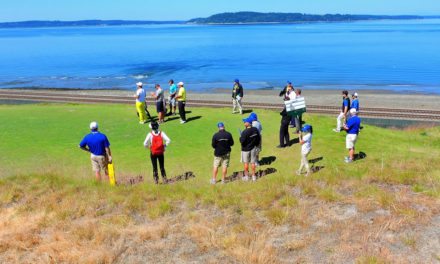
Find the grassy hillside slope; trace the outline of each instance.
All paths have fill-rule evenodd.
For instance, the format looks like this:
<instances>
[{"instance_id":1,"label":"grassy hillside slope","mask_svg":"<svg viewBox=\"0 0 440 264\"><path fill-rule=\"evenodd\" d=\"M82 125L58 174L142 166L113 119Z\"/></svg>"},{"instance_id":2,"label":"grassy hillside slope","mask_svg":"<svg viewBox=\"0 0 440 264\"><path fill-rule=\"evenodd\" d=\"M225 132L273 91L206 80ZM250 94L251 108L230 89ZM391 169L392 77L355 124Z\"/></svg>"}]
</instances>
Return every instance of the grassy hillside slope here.
<instances>
[{"instance_id":1,"label":"grassy hillside slope","mask_svg":"<svg viewBox=\"0 0 440 264\"><path fill-rule=\"evenodd\" d=\"M332 132L335 118L307 115L303 118L314 127L313 149L310 159L323 158L314 165L321 169L309 178L294 176L300 160L298 143L287 149L277 149L280 115L271 111L257 111L263 125L263 157L276 156L276 161L260 169L275 168L276 172L259 179L256 183L231 182L225 185L209 186L213 154L209 143L219 121L223 121L238 143L233 149L230 173L243 169L239 159L238 128L242 128L241 116L230 114L230 109L191 109L187 117L195 119L182 126L174 119L161 127L173 141L166 153L166 165L169 178L191 170L197 177L170 185L153 186L150 162L142 145L149 127L137 124L134 107L118 105L43 105L0 106L0 168L0 262L144 262L165 263L176 262L229 263L320 262L324 261L337 262L357 261L363 263L394 261L439 261L440 243L439 235L440 135L440 128L416 128L404 131L390 130L366 126L360 136L357 150L365 152L367 157L352 164L345 164L345 135ZM139 185L111 187L94 183L88 155L77 148L78 143L88 131L88 123L93 120L98 121L102 130L110 139L118 180L125 180L142 174L146 181Z\"/></svg>"}]
</instances>

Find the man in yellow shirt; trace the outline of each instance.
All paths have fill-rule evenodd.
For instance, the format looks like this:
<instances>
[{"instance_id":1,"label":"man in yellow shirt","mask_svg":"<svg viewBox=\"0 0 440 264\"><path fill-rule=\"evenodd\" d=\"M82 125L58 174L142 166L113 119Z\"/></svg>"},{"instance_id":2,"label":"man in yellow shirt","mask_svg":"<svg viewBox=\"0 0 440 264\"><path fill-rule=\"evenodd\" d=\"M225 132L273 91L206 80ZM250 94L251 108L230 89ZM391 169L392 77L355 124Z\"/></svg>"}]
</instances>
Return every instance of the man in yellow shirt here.
<instances>
[{"instance_id":1,"label":"man in yellow shirt","mask_svg":"<svg viewBox=\"0 0 440 264\"><path fill-rule=\"evenodd\" d=\"M178 90L176 98L178 103L179 114L181 119L180 123L182 124L186 123L186 115L185 111L186 97L186 91L184 87L184 83L183 82L179 82L178 85Z\"/></svg>"}]
</instances>

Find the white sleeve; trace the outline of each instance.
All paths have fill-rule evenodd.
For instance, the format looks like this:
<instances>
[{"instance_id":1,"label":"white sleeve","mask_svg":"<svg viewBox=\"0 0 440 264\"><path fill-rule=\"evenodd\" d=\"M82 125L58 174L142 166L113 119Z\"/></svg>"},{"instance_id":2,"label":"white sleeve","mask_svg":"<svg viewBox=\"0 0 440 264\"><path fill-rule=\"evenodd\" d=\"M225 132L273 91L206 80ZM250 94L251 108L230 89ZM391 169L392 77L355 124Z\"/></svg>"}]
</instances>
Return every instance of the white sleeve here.
<instances>
[{"instance_id":1,"label":"white sleeve","mask_svg":"<svg viewBox=\"0 0 440 264\"><path fill-rule=\"evenodd\" d=\"M310 133L308 134L303 137L303 141L307 143L309 143L311 138L311 134Z\"/></svg>"},{"instance_id":2,"label":"white sleeve","mask_svg":"<svg viewBox=\"0 0 440 264\"><path fill-rule=\"evenodd\" d=\"M164 141L165 139L165 145L168 146L169 145L171 141L166 134L162 131L161 134Z\"/></svg>"},{"instance_id":3,"label":"white sleeve","mask_svg":"<svg viewBox=\"0 0 440 264\"><path fill-rule=\"evenodd\" d=\"M148 134L144 142L144 147L146 148L150 147L151 141L151 133L148 133Z\"/></svg>"}]
</instances>

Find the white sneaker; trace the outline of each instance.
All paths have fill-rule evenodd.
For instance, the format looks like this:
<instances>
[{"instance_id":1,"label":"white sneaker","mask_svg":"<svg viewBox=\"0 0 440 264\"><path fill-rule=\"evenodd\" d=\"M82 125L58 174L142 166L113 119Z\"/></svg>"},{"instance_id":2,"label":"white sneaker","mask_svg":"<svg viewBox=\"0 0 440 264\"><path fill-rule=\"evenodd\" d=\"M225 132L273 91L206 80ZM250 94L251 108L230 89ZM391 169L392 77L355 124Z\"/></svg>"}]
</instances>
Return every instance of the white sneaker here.
<instances>
[{"instance_id":1,"label":"white sneaker","mask_svg":"<svg viewBox=\"0 0 440 264\"><path fill-rule=\"evenodd\" d=\"M257 179L255 175L252 176L252 180L254 183Z\"/></svg>"},{"instance_id":2,"label":"white sneaker","mask_svg":"<svg viewBox=\"0 0 440 264\"><path fill-rule=\"evenodd\" d=\"M340 130L334 129L333 128L333 132L340 133Z\"/></svg>"},{"instance_id":3,"label":"white sneaker","mask_svg":"<svg viewBox=\"0 0 440 264\"><path fill-rule=\"evenodd\" d=\"M222 180L221 183L222 185L225 184L225 180Z\"/></svg>"},{"instance_id":4,"label":"white sneaker","mask_svg":"<svg viewBox=\"0 0 440 264\"><path fill-rule=\"evenodd\" d=\"M241 180L245 181L249 181L249 177L247 176L245 176L241 178L243 179Z\"/></svg>"},{"instance_id":5,"label":"white sneaker","mask_svg":"<svg viewBox=\"0 0 440 264\"><path fill-rule=\"evenodd\" d=\"M256 167L260 166L259 162L257 162L259 161L255 162L255 166L258 166Z\"/></svg>"},{"instance_id":6,"label":"white sneaker","mask_svg":"<svg viewBox=\"0 0 440 264\"><path fill-rule=\"evenodd\" d=\"M298 169L296 172L296 175L300 176L301 174L301 173Z\"/></svg>"},{"instance_id":7,"label":"white sneaker","mask_svg":"<svg viewBox=\"0 0 440 264\"><path fill-rule=\"evenodd\" d=\"M182 120L181 119L180 124L183 124L187 122Z\"/></svg>"},{"instance_id":8,"label":"white sneaker","mask_svg":"<svg viewBox=\"0 0 440 264\"><path fill-rule=\"evenodd\" d=\"M354 161L350 159L345 159L345 163L352 163Z\"/></svg>"},{"instance_id":9,"label":"white sneaker","mask_svg":"<svg viewBox=\"0 0 440 264\"><path fill-rule=\"evenodd\" d=\"M215 179L211 179L210 183L213 185L217 184L216 183L216 180Z\"/></svg>"}]
</instances>

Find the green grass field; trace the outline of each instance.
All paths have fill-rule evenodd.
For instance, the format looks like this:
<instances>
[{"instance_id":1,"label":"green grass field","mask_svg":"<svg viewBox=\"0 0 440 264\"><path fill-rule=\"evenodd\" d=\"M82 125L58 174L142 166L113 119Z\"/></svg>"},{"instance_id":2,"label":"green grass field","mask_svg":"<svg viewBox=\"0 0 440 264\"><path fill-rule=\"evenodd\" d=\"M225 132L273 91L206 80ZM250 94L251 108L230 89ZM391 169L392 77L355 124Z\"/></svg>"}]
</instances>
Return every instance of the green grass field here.
<instances>
[{"instance_id":1,"label":"green grass field","mask_svg":"<svg viewBox=\"0 0 440 264\"><path fill-rule=\"evenodd\" d=\"M268 227L306 223L307 213L303 199L311 199L323 204L355 204L359 211L366 212L379 209L390 210L393 216L409 218L414 223L421 220L415 209L402 201L402 193L394 190L391 186L403 186L431 204L437 203L440 192L440 128L415 128L404 130L391 130L365 125L359 137L357 150L366 153L366 158L347 165L343 160L347 153L345 146L345 134L331 132L336 120L332 117L305 114L303 119L314 128L313 149L309 159L324 158L315 165L322 168L308 178L295 176L300 160L300 146L296 144L287 149L277 149L280 115L276 111L256 110L263 127L263 150L260 157L276 156L275 162L260 169L275 168L277 172L266 176L253 183L233 182L223 185L210 186L209 181L212 173L213 151L210 145L217 122L223 121L235 140L229 173L241 170L238 128L243 129L242 116L230 114L230 109L191 108L187 118L197 117L183 126L175 119L160 126L172 140L164 158L169 179L186 171L193 171L196 178L169 185L154 185L148 151L142 146L149 126L138 124L134 106L115 105L37 104L33 105L0 105L0 206L4 220L0 225L5 227L17 225L27 217L33 216L35 236L42 230L62 229L77 232L78 220L87 217L93 218L93 228L97 231L90 236L81 233L64 239L76 244L77 252L103 251L103 246L114 252L113 240L121 239L127 227L138 225L138 216L153 222L163 218L186 218L189 222L200 223L200 217L210 218L206 212L210 210L237 215L243 219L251 219ZM91 121L98 121L101 131L107 135L111 143L117 179L143 175L146 181L140 185L111 187L105 184L95 184L88 154L77 147L84 134L89 133L88 126ZM218 245L200 238L200 242L218 249L238 261L268 263L276 259L279 252L261 256L255 245L243 244L243 255L236 252L232 245L241 244L240 236L233 237L234 233L252 233L250 228L234 224L228 227L230 233L213 236L223 242ZM45 260L37 253L23 253L19 246L6 240L6 235L21 233L16 227L16 232L0 232L0 253L0 260L9 260L13 254L31 254L34 260ZM90 259L91 262L111 262L118 259L118 254L108 253ZM78 261L72 253L64 256L54 253L54 258L60 261ZM108 223L120 229L110 237L101 238L97 233L109 234ZM365 255L360 253L351 259L387 258L373 253ZM33 245L23 240L27 248L38 248L44 244L40 238ZM190 229L187 233L195 240L206 235ZM301 195L294 194L297 189L301 189Z\"/></svg>"}]
</instances>

